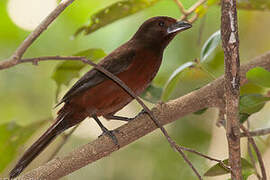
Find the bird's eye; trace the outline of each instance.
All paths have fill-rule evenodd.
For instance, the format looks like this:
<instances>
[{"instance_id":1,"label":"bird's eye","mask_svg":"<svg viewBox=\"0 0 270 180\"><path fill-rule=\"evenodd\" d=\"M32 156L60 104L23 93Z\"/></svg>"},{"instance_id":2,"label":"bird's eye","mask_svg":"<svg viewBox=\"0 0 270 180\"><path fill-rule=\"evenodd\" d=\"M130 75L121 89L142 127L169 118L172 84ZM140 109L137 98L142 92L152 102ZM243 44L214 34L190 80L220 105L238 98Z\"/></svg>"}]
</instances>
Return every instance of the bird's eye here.
<instances>
[{"instance_id":1,"label":"bird's eye","mask_svg":"<svg viewBox=\"0 0 270 180\"><path fill-rule=\"evenodd\" d=\"M165 25L166 24L162 21L160 21L159 24L160 27L164 27Z\"/></svg>"}]
</instances>

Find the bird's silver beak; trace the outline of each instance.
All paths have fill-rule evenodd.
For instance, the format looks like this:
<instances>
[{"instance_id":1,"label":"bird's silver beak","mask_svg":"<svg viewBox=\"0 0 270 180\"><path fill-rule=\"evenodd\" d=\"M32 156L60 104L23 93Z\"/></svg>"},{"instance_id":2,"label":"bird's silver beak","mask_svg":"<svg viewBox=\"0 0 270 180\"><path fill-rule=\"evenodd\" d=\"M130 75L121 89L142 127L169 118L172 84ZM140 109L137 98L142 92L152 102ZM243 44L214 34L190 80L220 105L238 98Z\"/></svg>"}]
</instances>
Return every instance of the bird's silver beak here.
<instances>
[{"instance_id":1,"label":"bird's silver beak","mask_svg":"<svg viewBox=\"0 0 270 180\"><path fill-rule=\"evenodd\" d=\"M179 21L177 22L169 27L168 26L167 33L170 34L178 32L183 31L192 27L193 26L189 23L185 21Z\"/></svg>"}]
</instances>

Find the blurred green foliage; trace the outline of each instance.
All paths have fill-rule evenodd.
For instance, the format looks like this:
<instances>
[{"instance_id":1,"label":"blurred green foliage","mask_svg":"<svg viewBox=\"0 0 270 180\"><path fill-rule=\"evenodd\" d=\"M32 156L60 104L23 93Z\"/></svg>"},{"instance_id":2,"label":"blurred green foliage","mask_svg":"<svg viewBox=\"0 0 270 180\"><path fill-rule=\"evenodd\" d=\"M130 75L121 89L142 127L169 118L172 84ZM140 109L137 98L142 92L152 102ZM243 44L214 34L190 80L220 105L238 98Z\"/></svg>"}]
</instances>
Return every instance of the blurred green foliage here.
<instances>
[{"instance_id":1,"label":"blurred green foliage","mask_svg":"<svg viewBox=\"0 0 270 180\"><path fill-rule=\"evenodd\" d=\"M255 113L260 111L264 106L266 102L270 100L270 97L264 97L263 95L259 94L248 94L240 96L239 108L240 118L241 123L245 122L249 116Z\"/></svg>"},{"instance_id":2,"label":"blurred green foliage","mask_svg":"<svg viewBox=\"0 0 270 180\"><path fill-rule=\"evenodd\" d=\"M270 2L267 0L258 0L254 1L252 0L248 0L244 1L238 0L238 7L241 8L252 10L258 10L269 11L270 9Z\"/></svg>"},{"instance_id":3,"label":"blurred green foliage","mask_svg":"<svg viewBox=\"0 0 270 180\"><path fill-rule=\"evenodd\" d=\"M21 146L23 146L26 142L36 130L47 122L48 121L44 120L42 121L36 122L24 127L17 124L13 122L6 123L0 125L0 130L1 134L0 139L0 167L0 174L4 170L7 165L13 160Z\"/></svg>"},{"instance_id":4,"label":"blurred green foliage","mask_svg":"<svg viewBox=\"0 0 270 180\"><path fill-rule=\"evenodd\" d=\"M156 103L160 101L161 99L163 88L158 87L152 84L150 84L147 88L140 96L141 97L145 100L150 102L152 103Z\"/></svg>"},{"instance_id":5,"label":"blurred green foliage","mask_svg":"<svg viewBox=\"0 0 270 180\"><path fill-rule=\"evenodd\" d=\"M172 0L131 0L125 1L109 0L97 1L81 0L73 3L39 38L26 52L25 57L32 57L46 55L69 55L74 54L86 56L94 60L98 60L113 50L131 37L143 21L152 16L164 15L179 18L181 15L178 8ZM12 161L32 134L41 126L40 120L52 116L56 92L63 93L70 87L77 77L90 68L80 63L70 62L59 63L55 62L44 62L36 66L29 64L23 64L0 72L0 171L5 169ZM223 74L223 55L218 34L220 10L217 0L210 0L195 10L199 17L192 29L177 36L169 46L165 52L162 66L151 87L142 95L144 99L154 102L176 98L201 87ZM194 173L177 154L173 152L158 130L125 149L69 175L67 179L87 179L91 178L105 180L120 179L195 179ZM249 11L250 9L263 10L269 10L269 4L267 0L251 1L239 1L238 5L246 10L239 10L240 53L242 63L260 54L270 49L269 21L270 15L264 12L256 11ZM186 117L179 121L169 125L169 132L177 143L197 150L204 153L208 152L210 145L212 125L201 121L213 116L211 112L202 110L196 116L192 115ZM7 13L7 0L1 0L0 5L0 59L8 58L29 33L14 24ZM264 97L269 87L261 87L261 79L265 82L270 79L265 77L265 72L258 70L255 75L251 75L250 82L240 89L245 101L241 100L242 110L248 106L248 116L259 111L268 99L260 103L260 108L254 107L259 97ZM189 158L201 174L209 169L206 160L188 153ZM73 137L64 147L62 152L69 152L81 144L89 142L89 139L84 139L80 137ZM78 36L74 39L73 35L90 17L91 21L84 29L88 36ZM190 7L197 0L182 0L184 7ZM1 173L0 177L6 177L8 169ZM127 11L123 10L126 4L130 7ZM120 1L124 6L118 6ZM259 95L250 95L255 93Z\"/></svg>"},{"instance_id":6,"label":"blurred green foliage","mask_svg":"<svg viewBox=\"0 0 270 180\"><path fill-rule=\"evenodd\" d=\"M246 74L247 79L251 82L262 87L269 88L270 88L270 72L261 67L257 67L255 68L254 68L248 71Z\"/></svg>"}]
</instances>

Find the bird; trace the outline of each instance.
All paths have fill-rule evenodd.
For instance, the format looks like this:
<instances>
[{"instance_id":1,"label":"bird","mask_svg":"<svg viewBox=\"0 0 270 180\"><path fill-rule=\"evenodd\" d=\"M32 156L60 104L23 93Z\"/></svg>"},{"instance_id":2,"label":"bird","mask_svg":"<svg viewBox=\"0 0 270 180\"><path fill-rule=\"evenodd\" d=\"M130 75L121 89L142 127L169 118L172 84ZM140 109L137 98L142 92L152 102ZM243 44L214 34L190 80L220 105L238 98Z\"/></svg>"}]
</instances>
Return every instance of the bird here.
<instances>
[{"instance_id":1,"label":"bird","mask_svg":"<svg viewBox=\"0 0 270 180\"><path fill-rule=\"evenodd\" d=\"M111 137L116 145L118 142L112 131L108 130L100 121L98 117L102 116L108 120L114 120L129 121L133 119L114 115L134 99L117 84L103 73L94 68L82 76L66 93L58 104L64 104L57 114L55 121L44 133L22 156L10 173L10 179L17 177L31 162L37 156L55 139L55 137L67 129L78 124L88 117L93 118L100 127L103 133ZM171 41L178 33L183 31L192 27L190 23L165 16L157 16L149 19L144 22L130 39L101 60L98 64L99 65L116 76L126 84L136 95L140 95L150 84L156 75L161 65L164 50Z\"/></svg>"}]
</instances>

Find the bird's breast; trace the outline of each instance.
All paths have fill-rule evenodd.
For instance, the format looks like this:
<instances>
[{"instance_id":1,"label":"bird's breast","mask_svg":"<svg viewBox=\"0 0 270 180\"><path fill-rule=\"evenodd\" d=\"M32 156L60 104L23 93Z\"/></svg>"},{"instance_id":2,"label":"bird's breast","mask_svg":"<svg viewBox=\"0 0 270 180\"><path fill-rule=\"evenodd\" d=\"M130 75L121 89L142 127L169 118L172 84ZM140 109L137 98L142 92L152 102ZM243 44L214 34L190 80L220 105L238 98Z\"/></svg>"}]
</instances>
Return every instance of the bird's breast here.
<instances>
[{"instance_id":1,"label":"bird's breast","mask_svg":"<svg viewBox=\"0 0 270 180\"><path fill-rule=\"evenodd\" d=\"M118 77L130 88L138 95L144 91L145 89L153 79L157 73L161 64L162 57L158 57L156 54L149 52L140 52L136 54L134 62L132 62L129 68L125 71L121 73L119 73Z\"/></svg>"}]
</instances>

